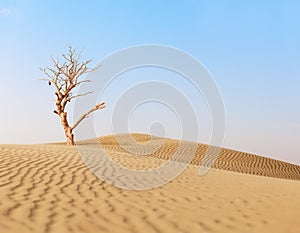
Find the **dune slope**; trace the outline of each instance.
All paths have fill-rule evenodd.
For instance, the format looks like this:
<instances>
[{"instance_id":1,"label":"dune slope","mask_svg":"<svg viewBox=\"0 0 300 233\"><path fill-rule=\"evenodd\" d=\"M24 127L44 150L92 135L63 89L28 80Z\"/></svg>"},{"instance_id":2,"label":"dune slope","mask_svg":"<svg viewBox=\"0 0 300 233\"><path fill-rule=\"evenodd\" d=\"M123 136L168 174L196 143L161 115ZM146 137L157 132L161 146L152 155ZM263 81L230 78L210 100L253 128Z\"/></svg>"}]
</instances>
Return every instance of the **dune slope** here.
<instances>
[{"instance_id":1,"label":"dune slope","mask_svg":"<svg viewBox=\"0 0 300 233\"><path fill-rule=\"evenodd\" d=\"M195 156L191 163L183 173L169 183L159 188L141 191L124 190L109 185L92 174L82 161L75 146L69 147L62 144L49 145L0 145L0 232L127 232L262 232L299 232L300 204L300 197L299 166L289 164L245 153L223 149L222 153L211 170L204 176L197 175L199 167L206 145L199 145ZM99 138L103 147L115 162L128 167L138 169L145 169L158 166L170 158L178 145L178 141L169 139L153 138L153 143L147 144L151 136L134 134L133 138L142 145L132 145L128 135L120 135L121 140L124 144L121 149L113 136ZM134 153L151 151L157 142L163 146L153 154L149 156L134 155ZM87 148L95 149L96 145L88 141L79 143Z\"/></svg>"},{"instance_id":2,"label":"dune slope","mask_svg":"<svg viewBox=\"0 0 300 233\"><path fill-rule=\"evenodd\" d=\"M280 161L248 153L222 148L220 153L213 164L213 168L243 173L279 178L288 179L300 180L300 166L295 165ZM100 138L99 140L103 148L108 151L131 152L138 154L144 154L140 152L140 148L151 151L150 149L157 146L158 150L153 150L154 153L148 154L151 156L167 160L172 158L178 149L181 142L177 140L157 137L144 134L133 134L129 135L123 134L116 137L112 135ZM208 149L208 145L202 144L197 144L197 149L191 162L191 164L198 166L202 164L205 153ZM190 144L187 142L184 146L188 148ZM146 143L151 141L151 143Z\"/></svg>"}]
</instances>

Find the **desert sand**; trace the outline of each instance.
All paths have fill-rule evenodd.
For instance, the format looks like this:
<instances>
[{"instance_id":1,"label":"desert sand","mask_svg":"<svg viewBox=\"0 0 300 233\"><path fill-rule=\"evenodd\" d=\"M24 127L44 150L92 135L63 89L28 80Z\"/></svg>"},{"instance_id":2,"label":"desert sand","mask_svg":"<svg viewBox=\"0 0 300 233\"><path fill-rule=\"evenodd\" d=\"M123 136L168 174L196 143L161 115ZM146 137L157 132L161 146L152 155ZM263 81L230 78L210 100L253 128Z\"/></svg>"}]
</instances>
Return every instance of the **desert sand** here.
<instances>
[{"instance_id":1,"label":"desert sand","mask_svg":"<svg viewBox=\"0 0 300 233\"><path fill-rule=\"evenodd\" d=\"M29 232L63 233L68 232L168 232L217 232L222 233L226 232L251 233L260 232L264 233L269 232L296 233L300 232L300 166L290 164L246 153L224 149L216 161L213 168L204 176L199 176L198 171L207 145L199 144L195 156L185 171L172 181L158 188L140 191L120 189L110 185L95 176L87 167L82 160L76 147L72 147L57 143L58 144L28 145L0 145L0 233L18 232L22 233ZM113 136L103 137L99 139L103 147L114 161L125 167L139 169L149 169L160 165L171 158L178 145L179 141L168 139L152 137L153 143L147 146L147 141L151 139L150 135L135 134L131 136L139 142L146 144L141 146L131 145L129 140L125 147L121 148ZM127 146L131 151L150 150L154 143L162 144L159 150L149 156L135 155L125 150ZM91 149L98 147L88 141L82 141L79 146L84 146ZM120 135L125 143L130 135Z\"/></svg>"}]
</instances>

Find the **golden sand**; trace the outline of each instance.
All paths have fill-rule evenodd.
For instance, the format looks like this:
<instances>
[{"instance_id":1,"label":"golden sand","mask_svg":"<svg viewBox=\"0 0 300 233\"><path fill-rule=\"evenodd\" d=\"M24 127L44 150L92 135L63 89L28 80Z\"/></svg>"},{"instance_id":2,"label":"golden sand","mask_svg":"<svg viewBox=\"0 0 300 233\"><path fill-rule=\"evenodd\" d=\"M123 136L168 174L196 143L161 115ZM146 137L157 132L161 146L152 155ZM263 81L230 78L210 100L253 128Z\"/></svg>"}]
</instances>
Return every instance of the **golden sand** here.
<instances>
[{"instance_id":1,"label":"golden sand","mask_svg":"<svg viewBox=\"0 0 300 233\"><path fill-rule=\"evenodd\" d=\"M18 232L22 233L31 232L51 232L55 233L76 232L204 232L233 232L244 233L267 232L298 233L300 228L300 167L279 161L227 149L223 149L213 168L204 176L198 176L199 165L208 146L199 144L196 155L185 171L170 183L155 189L136 191L120 189L106 183L93 175L80 158L76 147L69 147L62 144L50 144L46 145L0 145L0 233ZM139 156L133 155L118 145L112 136L99 138L103 146L114 161L125 166L138 169L143 169L158 166L171 157L178 146L178 141L170 139L155 138L155 143L163 143L162 147L150 156ZM136 134L132 136L139 142L147 142L151 137L147 135L140 135ZM133 147L129 143L130 150L140 150L139 146ZM130 136L123 134L124 141ZM148 146L142 146L143 150L147 150ZM87 140L80 144L88 144Z\"/></svg>"}]
</instances>

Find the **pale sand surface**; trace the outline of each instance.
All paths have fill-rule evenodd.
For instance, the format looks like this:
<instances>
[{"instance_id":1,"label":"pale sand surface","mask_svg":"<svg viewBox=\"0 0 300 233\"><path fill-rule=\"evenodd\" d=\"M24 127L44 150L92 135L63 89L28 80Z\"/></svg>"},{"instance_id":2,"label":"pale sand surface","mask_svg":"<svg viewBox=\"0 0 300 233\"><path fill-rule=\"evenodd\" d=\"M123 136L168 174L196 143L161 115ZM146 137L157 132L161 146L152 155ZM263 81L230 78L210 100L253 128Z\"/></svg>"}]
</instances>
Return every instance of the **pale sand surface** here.
<instances>
[{"instance_id":1,"label":"pale sand surface","mask_svg":"<svg viewBox=\"0 0 300 233\"><path fill-rule=\"evenodd\" d=\"M232 150L224 149L215 164L218 169L212 169L204 176L198 176L199 165L203 156L206 146L199 145L196 156L186 170L179 176L171 182L159 188L142 191L136 191L120 189L112 186L95 177L85 165L78 154L76 147L70 147L60 144L46 145L0 145L0 233L13 232L53 232L57 233L72 232L222 232L242 232L247 233L264 232L300 233L300 167L286 163ZM105 137L100 139L105 149L114 161L124 166L139 169L153 168L160 165L170 158L178 145L177 140L154 138L154 144L138 146L126 145L131 151L148 150L150 151L155 143L164 143L162 147L151 156L143 156L133 155L118 146L113 137ZM135 140L146 142L150 137L146 135L134 135ZM93 149L97 147L85 140L81 145ZM127 141L128 135L123 135L123 142ZM242 173L258 174L251 175Z\"/></svg>"}]
</instances>

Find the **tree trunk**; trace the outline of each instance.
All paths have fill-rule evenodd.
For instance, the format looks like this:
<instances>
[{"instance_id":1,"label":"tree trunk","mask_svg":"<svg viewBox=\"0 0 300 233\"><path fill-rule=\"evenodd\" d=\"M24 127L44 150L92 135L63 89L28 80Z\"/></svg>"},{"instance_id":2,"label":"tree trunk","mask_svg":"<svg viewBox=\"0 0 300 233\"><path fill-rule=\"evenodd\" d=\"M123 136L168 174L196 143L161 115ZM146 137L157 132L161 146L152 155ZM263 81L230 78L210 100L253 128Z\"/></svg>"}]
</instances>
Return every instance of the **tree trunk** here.
<instances>
[{"instance_id":1,"label":"tree trunk","mask_svg":"<svg viewBox=\"0 0 300 233\"><path fill-rule=\"evenodd\" d=\"M60 115L62 125L64 129L65 134L68 146L69 145L75 145L73 131L72 133L73 129L69 126L67 118L67 114L66 112L62 112Z\"/></svg>"},{"instance_id":2,"label":"tree trunk","mask_svg":"<svg viewBox=\"0 0 300 233\"><path fill-rule=\"evenodd\" d=\"M71 127L68 127L64 129L65 131L65 135L67 140L67 144L70 145L75 145L74 139L74 135L73 135Z\"/></svg>"}]
</instances>

